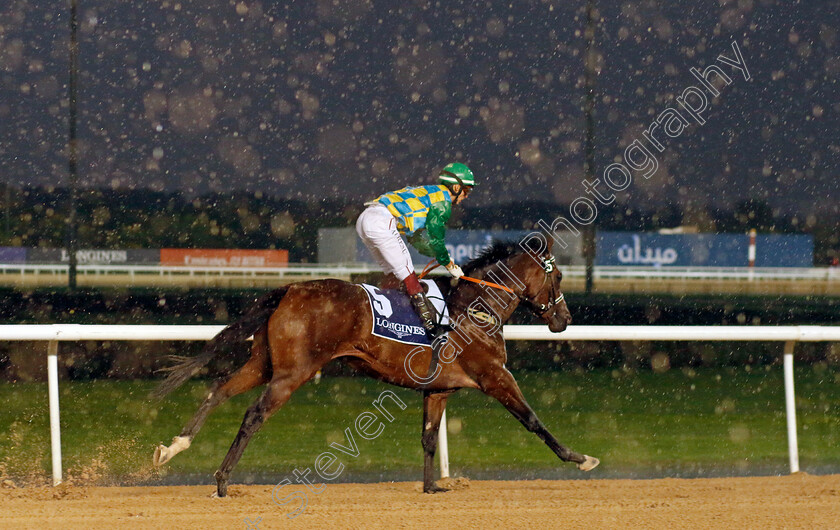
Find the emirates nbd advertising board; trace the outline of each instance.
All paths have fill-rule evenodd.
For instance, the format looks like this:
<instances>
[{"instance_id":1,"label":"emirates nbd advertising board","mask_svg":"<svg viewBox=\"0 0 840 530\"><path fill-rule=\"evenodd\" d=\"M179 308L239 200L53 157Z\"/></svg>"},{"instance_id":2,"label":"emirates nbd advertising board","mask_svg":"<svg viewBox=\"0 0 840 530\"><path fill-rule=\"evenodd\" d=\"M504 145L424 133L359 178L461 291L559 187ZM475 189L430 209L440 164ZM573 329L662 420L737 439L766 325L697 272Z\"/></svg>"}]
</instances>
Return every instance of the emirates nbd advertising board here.
<instances>
[{"instance_id":1,"label":"emirates nbd advertising board","mask_svg":"<svg viewBox=\"0 0 840 530\"><path fill-rule=\"evenodd\" d=\"M620 232L598 232L596 240L596 266L651 266L655 267L672 266L740 267L749 266L749 234L671 234ZM813 237L808 235L757 234L756 239L755 267L813 267Z\"/></svg>"}]
</instances>

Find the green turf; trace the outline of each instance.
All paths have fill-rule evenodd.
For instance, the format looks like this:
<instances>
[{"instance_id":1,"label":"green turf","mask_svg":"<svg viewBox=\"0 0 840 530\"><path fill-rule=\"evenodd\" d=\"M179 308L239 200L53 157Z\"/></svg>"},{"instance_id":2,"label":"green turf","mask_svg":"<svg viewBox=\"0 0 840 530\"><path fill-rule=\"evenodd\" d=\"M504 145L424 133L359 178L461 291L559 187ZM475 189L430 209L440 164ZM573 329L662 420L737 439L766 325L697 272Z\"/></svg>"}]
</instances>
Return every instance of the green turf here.
<instances>
[{"instance_id":1,"label":"green turf","mask_svg":"<svg viewBox=\"0 0 840 530\"><path fill-rule=\"evenodd\" d=\"M626 373L606 370L572 373L515 373L523 391L540 418L562 443L602 459L600 473L617 475L654 470L686 470L721 469L743 474L756 470L787 471L787 445L782 372L779 366L755 371L727 369L674 370L659 374L646 371ZM335 452L350 473L421 471L422 457L419 435L422 414L420 394L361 378L324 378L319 384L308 383L255 435L237 470L285 474L296 468L312 467L315 458L335 442L344 443L344 432L363 411L377 412L371 402L384 390L392 390L408 405L404 411L388 403L395 417L372 442L355 435L359 456L354 458ZM159 403L145 399L154 382L102 381L61 383L62 450L67 473L77 476L86 473L123 476L148 470L153 448L160 441L168 444L194 412L206 391L206 382L192 381ZM448 405L450 454L454 471L514 472L557 469L560 474L578 473L571 465L562 465L536 436L528 432L497 403L475 390L463 390L451 398ZM46 384L31 383L0 384L0 433L0 471L7 475L46 475L50 465ZM840 472L840 371L820 366L797 366L796 383L801 469ZM255 390L223 405L213 413L191 447L168 464L168 473L213 473L237 432L244 411L259 393Z\"/></svg>"}]
</instances>

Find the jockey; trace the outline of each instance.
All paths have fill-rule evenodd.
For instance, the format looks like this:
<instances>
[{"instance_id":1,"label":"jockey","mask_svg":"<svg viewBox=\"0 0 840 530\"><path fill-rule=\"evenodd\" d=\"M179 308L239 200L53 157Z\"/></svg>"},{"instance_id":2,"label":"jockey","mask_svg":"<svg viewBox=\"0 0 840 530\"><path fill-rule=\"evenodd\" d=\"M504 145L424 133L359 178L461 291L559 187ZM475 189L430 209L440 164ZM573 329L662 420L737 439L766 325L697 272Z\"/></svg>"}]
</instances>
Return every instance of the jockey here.
<instances>
[{"instance_id":1,"label":"jockey","mask_svg":"<svg viewBox=\"0 0 840 530\"><path fill-rule=\"evenodd\" d=\"M468 195L475 184L473 173L466 165L457 162L448 164L440 173L438 179L439 184L404 188L385 194L365 204L366 208L359 217L356 224L357 233L386 274L392 274L403 283L411 302L430 338L434 340L442 331L437 325L433 306L428 300L415 272L408 249L400 236L404 235L414 248L424 255L434 257L455 279L464 276L461 268L452 261L444 242L446 224L450 216L452 204L460 204Z\"/></svg>"}]
</instances>

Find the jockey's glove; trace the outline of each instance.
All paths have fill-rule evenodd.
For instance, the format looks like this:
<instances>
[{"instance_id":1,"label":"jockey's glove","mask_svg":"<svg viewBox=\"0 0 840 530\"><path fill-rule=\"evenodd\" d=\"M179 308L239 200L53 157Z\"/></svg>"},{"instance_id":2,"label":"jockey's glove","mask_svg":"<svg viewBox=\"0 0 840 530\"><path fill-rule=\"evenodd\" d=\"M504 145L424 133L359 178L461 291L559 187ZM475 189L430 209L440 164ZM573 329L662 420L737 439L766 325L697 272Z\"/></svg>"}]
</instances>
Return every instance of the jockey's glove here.
<instances>
[{"instance_id":1,"label":"jockey's glove","mask_svg":"<svg viewBox=\"0 0 840 530\"><path fill-rule=\"evenodd\" d=\"M450 263L445 266L448 272L455 278L461 278L464 274L462 270L454 261L450 261Z\"/></svg>"}]
</instances>

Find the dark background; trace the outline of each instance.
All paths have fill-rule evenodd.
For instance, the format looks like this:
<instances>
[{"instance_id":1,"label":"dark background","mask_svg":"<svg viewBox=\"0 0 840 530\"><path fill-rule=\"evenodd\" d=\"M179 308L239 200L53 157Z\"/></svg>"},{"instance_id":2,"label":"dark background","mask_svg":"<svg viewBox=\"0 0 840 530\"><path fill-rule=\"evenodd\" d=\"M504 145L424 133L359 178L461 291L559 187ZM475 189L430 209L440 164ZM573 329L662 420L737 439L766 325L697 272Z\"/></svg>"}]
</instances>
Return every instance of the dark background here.
<instances>
[{"instance_id":1,"label":"dark background","mask_svg":"<svg viewBox=\"0 0 840 530\"><path fill-rule=\"evenodd\" d=\"M80 183L83 188L177 190L189 196L238 190L315 203L323 199L357 201L405 184L428 180L447 160L460 159L472 165L482 186L470 199L475 207L536 200L563 205L582 193L584 1L462 2L390 2L363 0L290 2L201 0L126 2L80 0ZM733 83L712 103L705 126L693 125L659 157L663 167L649 180L639 179L618 198L626 211L667 206L681 213L681 221L716 229L709 215L747 200L765 201L772 216L787 216L808 229L837 214L840 189L835 182L839 147L840 6L828 1L727 0L598 1L596 104L596 167L605 168L687 85L696 84L688 69L712 64L720 53L732 57L731 42L737 40L753 78L749 83L733 70ZM67 184L66 155L69 3L11 0L0 8L0 181L18 189L29 186L61 187Z\"/></svg>"}]
</instances>

